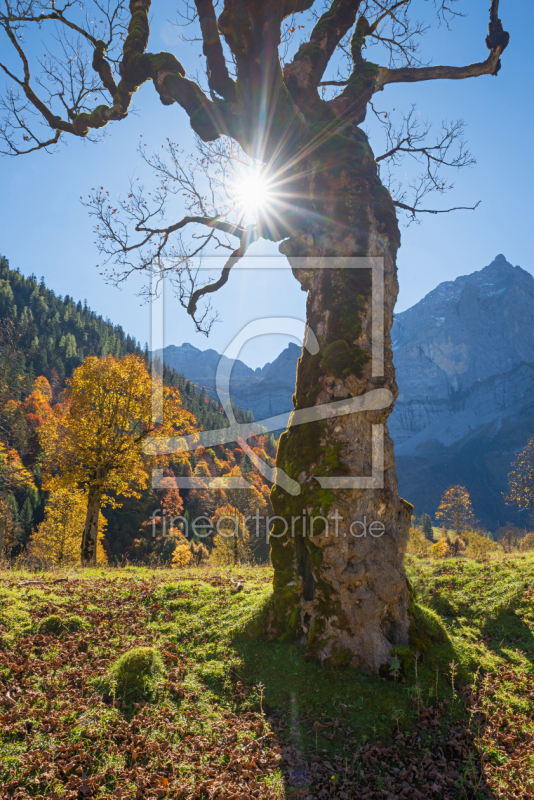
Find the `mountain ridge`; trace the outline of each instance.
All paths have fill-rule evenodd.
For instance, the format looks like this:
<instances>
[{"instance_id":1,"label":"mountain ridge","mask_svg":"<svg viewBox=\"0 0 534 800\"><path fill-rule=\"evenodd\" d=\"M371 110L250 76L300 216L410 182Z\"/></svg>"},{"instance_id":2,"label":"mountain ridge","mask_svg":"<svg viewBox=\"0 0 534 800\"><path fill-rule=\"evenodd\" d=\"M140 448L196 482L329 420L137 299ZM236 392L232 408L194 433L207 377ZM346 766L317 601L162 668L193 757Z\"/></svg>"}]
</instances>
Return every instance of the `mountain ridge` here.
<instances>
[{"instance_id":1,"label":"mountain ridge","mask_svg":"<svg viewBox=\"0 0 534 800\"><path fill-rule=\"evenodd\" d=\"M416 512L434 513L444 490L452 483L462 483L470 491L477 515L482 523L493 530L508 521L519 523L526 521L515 510L505 505L503 497L512 459L534 432L534 383L534 276L519 266L514 266L500 253L491 263L481 269L440 284L410 308L395 315L392 331L392 343L399 395L388 424L395 446L400 494L414 503ZM290 409L300 348L292 343L273 362L255 370L244 365L232 374L231 388L232 400L245 408L252 408L256 421Z\"/></svg>"},{"instance_id":2,"label":"mountain ridge","mask_svg":"<svg viewBox=\"0 0 534 800\"><path fill-rule=\"evenodd\" d=\"M231 369L230 384L230 395L234 404L247 410L251 409L256 421L290 411L292 407L292 396L295 385L296 365L302 349L291 341L286 348L271 362L267 362L264 366L253 369L238 359L234 362L211 348L203 351L186 342L179 346L169 345L157 352L165 363L180 373L186 374L193 383L204 388L212 397L217 397L216 377L217 367L221 364L221 373L226 376Z\"/></svg>"}]
</instances>

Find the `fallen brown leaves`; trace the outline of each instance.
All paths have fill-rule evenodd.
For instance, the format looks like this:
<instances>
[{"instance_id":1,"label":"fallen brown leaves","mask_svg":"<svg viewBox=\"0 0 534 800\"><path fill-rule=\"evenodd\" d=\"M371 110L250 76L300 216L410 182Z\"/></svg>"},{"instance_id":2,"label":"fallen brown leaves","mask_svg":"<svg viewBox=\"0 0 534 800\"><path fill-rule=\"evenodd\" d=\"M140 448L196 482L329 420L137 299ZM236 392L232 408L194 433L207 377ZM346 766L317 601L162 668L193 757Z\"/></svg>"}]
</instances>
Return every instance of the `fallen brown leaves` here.
<instances>
[{"instance_id":1,"label":"fallen brown leaves","mask_svg":"<svg viewBox=\"0 0 534 800\"><path fill-rule=\"evenodd\" d=\"M131 798L222 798L270 800L277 795L262 779L275 773L281 754L273 735L268 733L260 716L251 712L239 715L228 713L209 719L196 707L199 695L182 684L191 666L187 659L174 653L171 641L161 648L167 671L162 689L169 691L157 704L139 703L126 714L119 702L95 689L95 680L105 675L114 659L132 646L152 644L155 635L146 625L154 613L152 598L156 582L135 585L135 596L114 598L106 581L79 581L73 586L54 587L54 596L63 595L62 615L77 613L92 623L90 627L75 633L63 632L60 636L38 633L22 637L13 651L0 642L0 696L11 698L0 712L0 736L18 747L18 763L0 789L1 800L45 797L54 800L86 800L94 797ZM56 603L43 604L34 618L35 622L59 610ZM83 596L91 598L91 610L87 608Z\"/></svg>"},{"instance_id":2,"label":"fallen brown leaves","mask_svg":"<svg viewBox=\"0 0 534 800\"><path fill-rule=\"evenodd\" d=\"M423 747L421 743L421 728L445 710L440 706L431 709L423 709L418 730L408 736L399 733L389 742L370 743L357 749L349 755L340 754L335 756L315 755L308 764L293 747L282 750L290 785L295 787L294 797L310 800L317 798L338 798L342 800L405 800L429 800L433 798L445 800L473 795L461 794L461 786L471 791L481 784L480 773L476 766L466 770L473 747L473 737L465 724L451 726L444 738L435 741L431 747ZM319 731L326 726L319 724L315 726Z\"/></svg>"},{"instance_id":3,"label":"fallen brown leaves","mask_svg":"<svg viewBox=\"0 0 534 800\"><path fill-rule=\"evenodd\" d=\"M471 709L474 719L482 727L482 741L489 752L483 760L483 771L487 785L491 789L493 797L508 800L529 800L534 797L534 690L531 677L504 666L498 673L486 675L482 681L480 692L472 694ZM520 700L522 711L510 707L504 700L503 689L512 691L516 706Z\"/></svg>"},{"instance_id":4,"label":"fallen brown leaves","mask_svg":"<svg viewBox=\"0 0 534 800\"><path fill-rule=\"evenodd\" d=\"M166 604L153 596L167 578L138 582L130 587L103 579L56 585L34 615L35 624L50 614L79 614L90 625L76 632L63 631L60 635L33 633L19 639L14 649L0 641L0 740L12 746L12 772L0 788L0 800L112 798L116 800L171 798L178 800L274 800L285 796L295 800L456 800L462 798L501 798L505 800L533 800L534 789L531 783L534 737L532 723L534 690L526 677L509 669L484 677L480 691L465 690L464 697L472 720L452 723L448 701L420 710L417 728L409 735L396 733L386 742L363 743L357 731L344 726L337 717L316 720L307 713L306 722L317 741L317 753L302 753L293 741L291 727L283 721L269 724L252 711L207 713L201 703L203 687L188 680L195 664L147 624L156 617L167 620ZM158 703L139 703L130 708L97 687L113 660L132 646L157 644L167 668ZM250 688L236 674L232 674L234 711L250 696ZM520 705L512 711L504 707L498 696L503 684L512 688ZM208 579L212 586L230 593L231 581L217 576ZM337 753L328 754L320 746L338 746ZM187 594L177 590L168 598L182 598ZM275 776L282 769L285 787ZM482 751L494 754L481 759Z\"/></svg>"}]
</instances>

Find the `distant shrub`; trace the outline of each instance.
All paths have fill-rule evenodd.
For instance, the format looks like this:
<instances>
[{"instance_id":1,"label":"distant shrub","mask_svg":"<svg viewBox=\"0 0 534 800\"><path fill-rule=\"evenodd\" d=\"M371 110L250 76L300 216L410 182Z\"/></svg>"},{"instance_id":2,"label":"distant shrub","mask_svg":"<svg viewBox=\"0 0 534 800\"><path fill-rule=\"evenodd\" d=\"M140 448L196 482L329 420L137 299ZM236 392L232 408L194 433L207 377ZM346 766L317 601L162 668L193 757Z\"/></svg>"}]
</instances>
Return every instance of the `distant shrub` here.
<instances>
[{"instance_id":1,"label":"distant shrub","mask_svg":"<svg viewBox=\"0 0 534 800\"><path fill-rule=\"evenodd\" d=\"M445 537L440 539L440 541L430 547L430 553L432 558L437 559L443 559L450 558L452 554L448 539Z\"/></svg>"},{"instance_id":2,"label":"distant shrub","mask_svg":"<svg viewBox=\"0 0 534 800\"><path fill-rule=\"evenodd\" d=\"M188 544L178 544L174 550L171 565L173 569L189 567L193 560L193 555Z\"/></svg>"},{"instance_id":3,"label":"distant shrub","mask_svg":"<svg viewBox=\"0 0 534 800\"><path fill-rule=\"evenodd\" d=\"M467 544L466 554L468 557L478 561L486 561L489 555L496 552L501 548L490 538L471 531L463 534Z\"/></svg>"},{"instance_id":4,"label":"distant shrub","mask_svg":"<svg viewBox=\"0 0 534 800\"><path fill-rule=\"evenodd\" d=\"M511 553L521 548L521 544L524 537L524 530L515 526L508 522L504 527L500 527L495 533L495 537L496 539L502 547L505 553Z\"/></svg>"},{"instance_id":5,"label":"distant shrub","mask_svg":"<svg viewBox=\"0 0 534 800\"><path fill-rule=\"evenodd\" d=\"M428 556L431 547L430 543L421 530L412 526L409 530L409 537L408 541L407 552L419 558L423 558Z\"/></svg>"},{"instance_id":6,"label":"distant shrub","mask_svg":"<svg viewBox=\"0 0 534 800\"><path fill-rule=\"evenodd\" d=\"M43 619L39 624L39 632L43 633L54 634L58 634L62 632L65 628L64 623L60 616L56 615L52 615Z\"/></svg>"},{"instance_id":7,"label":"distant shrub","mask_svg":"<svg viewBox=\"0 0 534 800\"><path fill-rule=\"evenodd\" d=\"M521 545L520 546L522 551L530 551L534 550L534 532L528 532L525 536L521 541Z\"/></svg>"},{"instance_id":8,"label":"distant shrub","mask_svg":"<svg viewBox=\"0 0 534 800\"><path fill-rule=\"evenodd\" d=\"M191 542L191 549L193 560L196 566L198 566L202 563L208 560L210 556L210 552L205 545L201 543L196 544Z\"/></svg>"},{"instance_id":9,"label":"distant shrub","mask_svg":"<svg viewBox=\"0 0 534 800\"><path fill-rule=\"evenodd\" d=\"M452 539L448 538L448 542L451 553L454 557L458 555L466 550L466 543L463 537L456 535Z\"/></svg>"},{"instance_id":10,"label":"distant shrub","mask_svg":"<svg viewBox=\"0 0 534 800\"><path fill-rule=\"evenodd\" d=\"M109 673L110 682L114 687L115 695L131 701L150 699L156 694L157 685L163 674L163 663L160 655L156 649L151 647L135 647L122 655L115 663Z\"/></svg>"}]
</instances>

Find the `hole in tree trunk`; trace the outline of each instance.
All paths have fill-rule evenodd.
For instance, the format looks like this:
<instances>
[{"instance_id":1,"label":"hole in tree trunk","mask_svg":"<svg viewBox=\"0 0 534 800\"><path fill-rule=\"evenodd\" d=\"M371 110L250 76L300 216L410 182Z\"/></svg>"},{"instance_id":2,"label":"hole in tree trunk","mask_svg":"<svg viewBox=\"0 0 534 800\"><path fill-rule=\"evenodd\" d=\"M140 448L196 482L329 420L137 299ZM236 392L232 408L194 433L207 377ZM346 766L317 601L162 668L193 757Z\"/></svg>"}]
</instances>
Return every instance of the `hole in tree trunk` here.
<instances>
[{"instance_id":1,"label":"hole in tree trunk","mask_svg":"<svg viewBox=\"0 0 534 800\"><path fill-rule=\"evenodd\" d=\"M299 575L303 578L304 583L303 594L304 601L312 601L314 598L316 583L311 568L308 549L302 536L296 536L295 541L297 561Z\"/></svg>"},{"instance_id":2,"label":"hole in tree trunk","mask_svg":"<svg viewBox=\"0 0 534 800\"><path fill-rule=\"evenodd\" d=\"M382 621L381 628L382 632L387 640L392 644L397 644L397 626L396 621L390 614L386 614L386 615Z\"/></svg>"}]
</instances>

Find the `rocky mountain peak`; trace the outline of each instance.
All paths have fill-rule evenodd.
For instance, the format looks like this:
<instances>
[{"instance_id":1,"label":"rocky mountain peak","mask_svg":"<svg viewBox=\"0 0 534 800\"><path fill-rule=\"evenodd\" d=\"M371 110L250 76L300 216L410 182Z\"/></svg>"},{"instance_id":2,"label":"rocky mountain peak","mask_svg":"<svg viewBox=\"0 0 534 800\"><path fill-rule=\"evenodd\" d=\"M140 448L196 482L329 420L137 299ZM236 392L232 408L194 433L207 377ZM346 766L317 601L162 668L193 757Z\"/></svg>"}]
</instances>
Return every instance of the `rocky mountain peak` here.
<instances>
[{"instance_id":1,"label":"rocky mountain peak","mask_svg":"<svg viewBox=\"0 0 534 800\"><path fill-rule=\"evenodd\" d=\"M519 266L512 266L501 253L483 269L441 284L413 307L395 316L392 334L399 397L389 422L399 466L399 484L404 495L421 508L432 513L443 490L451 483L461 483L480 495L479 510L485 505L486 522L494 527L513 517L514 512L504 506L502 494L506 487L506 477L513 453L525 444L534 427L534 416L531 399L534 392L534 277Z\"/></svg>"},{"instance_id":2,"label":"rocky mountain peak","mask_svg":"<svg viewBox=\"0 0 534 800\"><path fill-rule=\"evenodd\" d=\"M392 331L392 342L399 385L402 389L401 401L419 396L421 392L434 398L448 398L452 392L465 392L475 383L499 372L503 373L525 361L534 361L534 277L521 268L512 266L501 254L489 265L478 271L441 284L418 303L406 311L396 315Z\"/></svg>"},{"instance_id":3,"label":"rocky mountain peak","mask_svg":"<svg viewBox=\"0 0 534 800\"><path fill-rule=\"evenodd\" d=\"M163 349L163 360L194 383L205 388L211 395L216 396L216 372L220 361L231 372L230 393L233 402L246 410L251 409L255 419L259 420L292 410L292 397L295 387L296 364L301 353L301 347L291 342L274 360L254 370L238 359L233 362L211 349L202 351L187 342L179 346L169 345Z\"/></svg>"}]
</instances>

